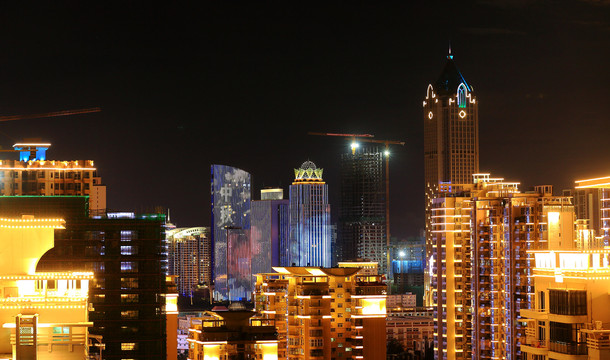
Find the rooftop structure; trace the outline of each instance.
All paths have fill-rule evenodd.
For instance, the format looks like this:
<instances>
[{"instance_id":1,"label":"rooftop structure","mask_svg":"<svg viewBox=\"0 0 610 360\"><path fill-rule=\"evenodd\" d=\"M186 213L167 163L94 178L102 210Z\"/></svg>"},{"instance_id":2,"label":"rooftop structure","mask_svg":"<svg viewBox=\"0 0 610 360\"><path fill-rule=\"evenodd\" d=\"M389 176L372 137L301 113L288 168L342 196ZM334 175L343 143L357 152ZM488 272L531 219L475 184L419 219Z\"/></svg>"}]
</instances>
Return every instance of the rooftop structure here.
<instances>
[{"instance_id":1,"label":"rooftop structure","mask_svg":"<svg viewBox=\"0 0 610 360\"><path fill-rule=\"evenodd\" d=\"M55 196L61 195L66 196L80 195L89 197L89 215L103 214L106 209L106 188L102 183L92 160L76 160L68 161L46 160L46 151L52 144L28 142L29 143L18 143L14 145L15 150L19 151L19 160L0 160L0 194L4 196L15 196L32 195Z\"/></svg>"}]
</instances>

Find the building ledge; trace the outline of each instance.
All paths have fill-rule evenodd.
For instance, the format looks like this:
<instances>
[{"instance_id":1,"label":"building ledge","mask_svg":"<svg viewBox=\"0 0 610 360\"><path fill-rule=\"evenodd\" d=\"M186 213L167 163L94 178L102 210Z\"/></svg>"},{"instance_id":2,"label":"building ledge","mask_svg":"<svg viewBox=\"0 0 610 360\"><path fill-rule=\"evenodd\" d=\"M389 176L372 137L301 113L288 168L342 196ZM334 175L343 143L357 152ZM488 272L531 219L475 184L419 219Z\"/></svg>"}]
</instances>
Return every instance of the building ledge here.
<instances>
[{"instance_id":1,"label":"building ledge","mask_svg":"<svg viewBox=\"0 0 610 360\"><path fill-rule=\"evenodd\" d=\"M539 347L532 345L526 345L522 344L520 348L522 352L528 353L534 355L544 355L546 356L549 352L548 347Z\"/></svg>"},{"instance_id":2,"label":"building ledge","mask_svg":"<svg viewBox=\"0 0 610 360\"><path fill-rule=\"evenodd\" d=\"M525 318L539 320L547 320L549 316L549 313L545 311L536 310L532 309L521 309L520 312L520 317Z\"/></svg>"},{"instance_id":3,"label":"building ledge","mask_svg":"<svg viewBox=\"0 0 610 360\"><path fill-rule=\"evenodd\" d=\"M549 351L548 353L548 357L557 360L587 360L589 359L588 355L578 355L566 354L557 352Z\"/></svg>"},{"instance_id":4,"label":"building ledge","mask_svg":"<svg viewBox=\"0 0 610 360\"><path fill-rule=\"evenodd\" d=\"M562 315L548 313L548 320L550 321L563 323L567 324L588 323L588 316L586 315Z\"/></svg>"}]
</instances>

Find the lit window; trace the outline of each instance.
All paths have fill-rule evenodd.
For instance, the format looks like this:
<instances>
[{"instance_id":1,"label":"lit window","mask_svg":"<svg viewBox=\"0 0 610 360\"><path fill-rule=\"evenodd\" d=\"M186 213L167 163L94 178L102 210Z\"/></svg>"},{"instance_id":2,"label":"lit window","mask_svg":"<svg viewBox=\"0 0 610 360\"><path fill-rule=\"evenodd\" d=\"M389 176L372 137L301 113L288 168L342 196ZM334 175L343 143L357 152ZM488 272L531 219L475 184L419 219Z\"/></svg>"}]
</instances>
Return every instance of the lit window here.
<instances>
[{"instance_id":1,"label":"lit window","mask_svg":"<svg viewBox=\"0 0 610 360\"><path fill-rule=\"evenodd\" d=\"M124 272L136 272L138 267L138 266L137 262L132 261L128 261L126 262L121 262L121 271Z\"/></svg>"},{"instance_id":2,"label":"lit window","mask_svg":"<svg viewBox=\"0 0 610 360\"><path fill-rule=\"evenodd\" d=\"M121 343L121 350L124 351L128 351L135 350L136 348L136 343Z\"/></svg>"}]
</instances>

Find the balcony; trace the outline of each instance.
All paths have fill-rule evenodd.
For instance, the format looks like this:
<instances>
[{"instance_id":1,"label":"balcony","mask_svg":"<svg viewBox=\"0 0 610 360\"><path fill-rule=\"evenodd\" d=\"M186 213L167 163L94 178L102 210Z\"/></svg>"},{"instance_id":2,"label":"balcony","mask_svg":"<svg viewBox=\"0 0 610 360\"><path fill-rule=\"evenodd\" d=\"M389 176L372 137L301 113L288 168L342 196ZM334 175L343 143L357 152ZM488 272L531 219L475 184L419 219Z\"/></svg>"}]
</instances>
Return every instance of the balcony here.
<instances>
[{"instance_id":1,"label":"balcony","mask_svg":"<svg viewBox=\"0 0 610 360\"><path fill-rule=\"evenodd\" d=\"M558 360L588 360L587 349L587 343L571 343L561 342L549 341L549 350L548 357Z\"/></svg>"},{"instance_id":2,"label":"balcony","mask_svg":"<svg viewBox=\"0 0 610 360\"><path fill-rule=\"evenodd\" d=\"M521 351L527 353L534 355L544 355L544 356L548 355L549 348L548 347L548 341L546 340L533 340L527 344L522 344L521 347Z\"/></svg>"},{"instance_id":3,"label":"balcony","mask_svg":"<svg viewBox=\"0 0 610 360\"><path fill-rule=\"evenodd\" d=\"M539 320L546 320L549 318L549 314L546 310L538 309L521 309L520 312L520 316L523 318Z\"/></svg>"}]
</instances>

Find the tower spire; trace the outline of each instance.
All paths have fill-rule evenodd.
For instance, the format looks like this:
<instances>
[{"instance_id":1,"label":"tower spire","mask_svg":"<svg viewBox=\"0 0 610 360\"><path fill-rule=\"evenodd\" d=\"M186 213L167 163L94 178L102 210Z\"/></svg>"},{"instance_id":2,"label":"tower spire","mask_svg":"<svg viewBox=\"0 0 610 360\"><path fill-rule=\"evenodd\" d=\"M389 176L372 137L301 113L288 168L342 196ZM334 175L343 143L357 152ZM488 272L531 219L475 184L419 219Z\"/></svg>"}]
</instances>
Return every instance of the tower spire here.
<instances>
[{"instance_id":1,"label":"tower spire","mask_svg":"<svg viewBox=\"0 0 610 360\"><path fill-rule=\"evenodd\" d=\"M451 46L451 41L449 41L448 55L447 58L451 60L453 59L452 51Z\"/></svg>"}]
</instances>

